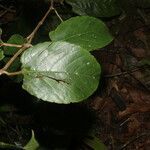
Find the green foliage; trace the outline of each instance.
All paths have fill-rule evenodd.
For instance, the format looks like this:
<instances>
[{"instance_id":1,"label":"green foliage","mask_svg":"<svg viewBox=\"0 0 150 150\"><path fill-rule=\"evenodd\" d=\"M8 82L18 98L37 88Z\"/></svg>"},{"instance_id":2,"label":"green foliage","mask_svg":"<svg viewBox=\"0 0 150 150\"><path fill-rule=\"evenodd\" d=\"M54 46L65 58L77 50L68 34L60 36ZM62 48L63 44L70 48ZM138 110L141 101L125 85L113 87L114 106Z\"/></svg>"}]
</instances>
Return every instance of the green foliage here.
<instances>
[{"instance_id":1,"label":"green foliage","mask_svg":"<svg viewBox=\"0 0 150 150\"><path fill-rule=\"evenodd\" d=\"M17 34L15 34L11 36L7 42L7 43L14 44L22 45L24 42L25 44L25 40L21 35ZM14 47L5 47L4 50L5 55L14 55L18 50L18 48Z\"/></svg>"},{"instance_id":2,"label":"green foliage","mask_svg":"<svg viewBox=\"0 0 150 150\"><path fill-rule=\"evenodd\" d=\"M0 48L0 62L4 57L4 53Z\"/></svg>"},{"instance_id":3,"label":"green foliage","mask_svg":"<svg viewBox=\"0 0 150 150\"><path fill-rule=\"evenodd\" d=\"M37 150L39 148L39 144L36 140L34 135L34 131L32 131L32 135L30 140L29 141L24 147L18 146L12 144L1 142L0 143L0 148L2 149L6 149L9 150L7 149L18 150Z\"/></svg>"},{"instance_id":4,"label":"green foliage","mask_svg":"<svg viewBox=\"0 0 150 150\"><path fill-rule=\"evenodd\" d=\"M110 17L118 15L122 12L121 11L116 2L118 1L116 0L66 0L66 2L72 6L74 12L80 15L87 15L97 17Z\"/></svg>"},{"instance_id":5,"label":"green foliage","mask_svg":"<svg viewBox=\"0 0 150 150\"><path fill-rule=\"evenodd\" d=\"M99 82L101 71L101 67L94 57L90 53L90 51L104 47L110 43L113 39L106 25L100 20L96 18L101 17L113 17L119 15L123 12L129 11L130 7L132 11L138 8L150 8L150 0L87 0L65 0L68 4L72 6L73 11L81 16L71 18L63 22L53 31L49 33L49 36L52 41L40 43L26 50L21 57L21 64L20 61L20 57L16 57L12 65L1 69L1 74L15 75L21 72L23 75L23 88L31 94L44 101L65 104L74 103L82 101L88 98L97 89ZM39 144L34 137L34 133L32 130L32 137L25 147L21 147L6 143L0 142L0 148L10 149L14 149L35 150L39 148ZM10 58L19 50L15 47L4 47L4 49L0 49L0 60L3 60L2 63L7 63ZM86 138L84 141L88 146L95 150L102 150L106 149L99 139L92 135L93 139ZM23 43L30 44L32 40L26 41L20 34L13 34L7 42L8 44L17 44L22 45ZM22 16L18 27L17 29L15 24L15 30L20 29L26 32L31 29L27 27L28 23ZM140 61L139 66L150 65L148 58ZM32 33L34 40L39 26L45 22L41 21ZM57 15L53 17L52 26L54 26L59 23L54 17L60 18L58 14ZM9 107L0 107L0 111L4 112L10 109ZM2 30L0 27L0 43L6 44L1 40ZM43 40L42 36L37 37L38 40ZM43 0L49 4L50 0ZM64 0L57 0L57 2L61 2ZM49 31L49 23L47 23L48 29ZM20 72L20 67L22 65L22 69ZM22 78L18 80L22 82ZM72 17L72 14L67 15ZM30 0L35 2L37 0ZM20 1L26 2L25 0ZM54 8L55 12L57 12ZM43 18L43 20L47 17Z\"/></svg>"},{"instance_id":6,"label":"green foliage","mask_svg":"<svg viewBox=\"0 0 150 150\"><path fill-rule=\"evenodd\" d=\"M76 45L61 41L53 42L54 43L47 42L39 44L25 51L21 58L22 66L24 75L23 88L33 95L37 97L46 101L58 103L65 103L78 102L83 100L90 96L96 89L98 85L100 74L100 66L97 62L95 58L86 50Z\"/></svg>"},{"instance_id":7,"label":"green foliage","mask_svg":"<svg viewBox=\"0 0 150 150\"><path fill-rule=\"evenodd\" d=\"M89 51L91 51L98 48L101 48L109 44L113 39L108 30L108 29L104 23L98 19L97 19L93 17L85 16L81 16L83 17L74 17L65 21L58 26L55 31L50 32L50 37L52 41L65 41L73 44L78 45Z\"/></svg>"},{"instance_id":8,"label":"green foliage","mask_svg":"<svg viewBox=\"0 0 150 150\"><path fill-rule=\"evenodd\" d=\"M20 70L21 64L20 59L21 58L17 57L10 67L7 69L9 72L14 72L18 70ZM13 80L13 81L18 83L22 81L23 80L23 76L21 75L17 76L13 76L9 78ZM7 57L9 56L3 58L5 59L2 60L5 64L9 61L11 57Z\"/></svg>"},{"instance_id":9,"label":"green foliage","mask_svg":"<svg viewBox=\"0 0 150 150\"><path fill-rule=\"evenodd\" d=\"M86 144L94 150L106 150L106 148L104 144L96 137L95 136L91 138L86 138L84 141Z\"/></svg>"},{"instance_id":10,"label":"green foliage","mask_svg":"<svg viewBox=\"0 0 150 150\"><path fill-rule=\"evenodd\" d=\"M24 148L24 150L37 150L39 148L39 144L36 140L34 135L34 131L32 131L32 136L30 140L26 145Z\"/></svg>"},{"instance_id":11,"label":"green foliage","mask_svg":"<svg viewBox=\"0 0 150 150\"><path fill-rule=\"evenodd\" d=\"M134 8L150 8L150 0L79 0L65 0L67 3L71 5L74 12L80 15L87 15L97 17L112 17L121 14L122 11L130 11Z\"/></svg>"},{"instance_id":12,"label":"green foliage","mask_svg":"<svg viewBox=\"0 0 150 150\"><path fill-rule=\"evenodd\" d=\"M5 57L3 60L4 63L7 63L10 59L19 49L20 48L12 47L4 47L4 51ZM22 36L18 34L15 34L11 36L7 42L8 43L12 44L16 44L21 45L26 42L26 41ZM9 72L14 72L18 70L21 66L20 59L18 56L13 63L8 69ZM22 80L22 76L18 76L14 77L11 77L11 79L12 79L16 82L21 82Z\"/></svg>"},{"instance_id":13,"label":"green foliage","mask_svg":"<svg viewBox=\"0 0 150 150\"><path fill-rule=\"evenodd\" d=\"M100 74L100 66L94 57L88 52L94 49L103 47L110 43L113 39L104 23L99 20L95 18L86 16L80 17L75 17L63 22L57 27L55 31L49 33L52 40L52 42L45 42L34 46L25 51L21 58L23 74L24 74L23 87L26 90L31 94L45 101L53 102L58 103L68 103L79 102L87 98L95 91L98 86Z\"/></svg>"}]
</instances>

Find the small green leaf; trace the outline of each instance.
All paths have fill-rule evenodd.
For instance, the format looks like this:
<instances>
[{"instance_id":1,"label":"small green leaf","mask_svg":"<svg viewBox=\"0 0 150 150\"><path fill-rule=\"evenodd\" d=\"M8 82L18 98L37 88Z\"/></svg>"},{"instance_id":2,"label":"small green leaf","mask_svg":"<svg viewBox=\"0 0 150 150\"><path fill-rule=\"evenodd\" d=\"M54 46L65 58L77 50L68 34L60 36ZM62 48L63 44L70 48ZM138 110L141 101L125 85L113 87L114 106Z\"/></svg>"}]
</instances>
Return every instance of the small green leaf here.
<instances>
[{"instance_id":1,"label":"small green leaf","mask_svg":"<svg viewBox=\"0 0 150 150\"><path fill-rule=\"evenodd\" d=\"M92 139L86 138L84 141L86 144L94 150L106 150L106 146L96 137L94 136Z\"/></svg>"},{"instance_id":2,"label":"small green leaf","mask_svg":"<svg viewBox=\"0 0 150 150\"><path fill-rule=\"evenodd\" d=\"M14 72L20 70L21 65L20 58L17 57L15 60L7 70L10 72ZM22 81L23 79L22 75L17 75L19 76L10 76L10 78L14 81L18 83ZM3 61L5 64L12 58L10 57L5 57L3 60Z\"/></svg>"},{"instance_id":3,"label":"small green leaf","mask_svg":"<svg viewBox=\"0 0 150 150\"><path fill-rule=\"evenodd\" d=\"M66 2L72 6L74 12L80 15L87 15L97 17L110 17L118 15L122 12L121 11L117 4L117 0L65 0Z\"/></svg>"},{"instance_id":4,"label":"small green leaf","mask_svg":"<svg viewBox=\"0 0 150 150\"><path fill-rule=\"evenodd\" d=\"M74 17L63 22L57 27L55 31L50 32L50 37L52 41L65 41L73 44L78 45L89 51L99 48L101 48L105 46L110 43L113 39L108 30L108 29L104 23L98 19L94 18L95 17L83 16L77 16L79 17Z\"/></svg>"},{"instance_id":5,"label":"small green leaf","mask_svg":"<svg viewBox=\"0 0 150 150\"><path fill-rule=\"evenodd\" d=\"M23 84L23 88L33 95L45 101L53 102L58 103L64 103L79 102L85 99L91 95L95 91L98 86L100 74L101 70L100 71L100 66L97 62L95 58L86 50L76 45L61 41L52 43L48 42L42 43L30 48L24 52L21 58L22 65L24 77Z\"/></svg>"},{"instance_id":6,"label":"small green leaf","mask_svg":"<svg viewBox=\"0 0 150 150\"><path fill-rule=\"evenodd\" d=\"M18 34L13 34L15 35L12 35L8 41L7 42L7 43L14 44L22 45L25 41L25 40L22 36ZM14 55L18 50L18 48L14 47L5 47L4 50L5 55Z\"/></svg>"},{"instance_id":7,"label":"small green leaf","mask_svg":"<svg viewBox=\"0 0 150 150\"><path fill-rule=\"evenodd\" d=\"M0 48L0 61L5 57L4 54L4 53Z\"/></svg>"},{"instance_id":8,"label":"small green leaf","mask_svg":"<svg viewBox=\"0 0 150 150\"><path fill-rule=\"evenodd\" d=\"M4 51L5 57L3 60L3 61L5 64L11 59L12 55L13 55L17 52L19 48L13 47L4 47ZM25 40L21 35L15 34L14 35L13 34L7 42L8 43L13 44L17 44L21 45L26 42L25 41ZM20 59L21 58L17 57L10 67L8 69L9 72L14 72L20 69L21 66ZM12 79L16 82L21 82L22 80L22 76L18 75L20 76L9 77Z\"/></svg>"},{"instance_id":9,"label":"small green leaf","mask_svg":"<svg viewBox=\"0 0 150 150\"><path fill-rule=\"evenodd\" d=\"M39 147L39 143L36 141L33 130L32 132L32 136L30 140L26 145L24 148L24 150L37 150Z\"/></svg>"}]
</instances>

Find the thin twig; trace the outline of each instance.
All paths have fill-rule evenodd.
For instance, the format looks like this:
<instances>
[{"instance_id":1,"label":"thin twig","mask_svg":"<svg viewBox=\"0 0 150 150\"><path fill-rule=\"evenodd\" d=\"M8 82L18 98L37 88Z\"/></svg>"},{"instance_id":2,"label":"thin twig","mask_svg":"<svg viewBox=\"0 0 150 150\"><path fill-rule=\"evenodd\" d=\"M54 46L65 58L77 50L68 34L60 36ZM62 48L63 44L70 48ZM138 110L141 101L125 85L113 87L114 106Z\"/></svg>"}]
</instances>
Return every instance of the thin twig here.
<instances>
[{"instance_id":1,"label":"thin twig","mask_svg":"<svg viewBox=\"0 0 150 150\"><path fill-rule=\"evenodd\" d=\"M7 70L9 67L20 54L26 49L28 48L26 47L22 47L19 51L18 50L16 54L15 52L15 54L6 64L3 68L3 70Z\"/></svg>"},{"instance_id":2,"label":"thin twig","mask_svg":"<svg viewBox=\"0 0 150 150\"><path fill-rule=\"evenodd\" d=\"M22 74L22 71L12 72L3 71L2 74L5 74L9 76L14 76Z\"/></svg>"},{"instance_id":3,"label":"thin twig","mask_svg":"<svg viewBox=\"0 0 150 150\"><path fill-rule=\"evenodd\" d=\"M145 84L135 77L132 73L133 73L140 70L145 69L143 68L135 68L137 69L127 71L114 74L110 75L105 75L106 78L111 78L124 75L129 75L140 84L148 91L150 91L150 90Z\"/></svg>"},{"instance_id":4,"label":"thin twig","mask_svg":"<svg viewBox=\"0 0 150 150\"><path fill-rule=\"evenodd\" d=\"M0 4L0 7L10 12L16 13L15 12L17 11L10 9L14 6L11 6L8 8Z\"/></svg>"},{"instance_id":5,"label":"thin twig","mask_svg":"<svg viewBox=\"0 0 150 150\"><path fill-rule=\"evenodd\" d=\"M141 70L143 68L136 68L136 69L128 71L116 73L117 74L105 75L106 78L112 78L113 77L125 75L131 73Z\"/></svg>"},{"instance_id":6,"label":"thin twig","mask_svg":"<svg viewBox=\"0 0 150 150\"><path fill-rule=\"evenodd\" d=\"M121 150L125 149L126 147L127 149L127 145L128 146L140 138L144 136L149 136L149 132L147 135L147 133L143 133L145 134L142 134L136 137L130 141L129 141L123 145L120 149Z\"/></svg>"},{"instance_id":7,"label":"thin twig","mask_svg":"<svg viewBox=\"0 0 150 150\"><path fill-rule=\"evenodd\" d=\"M1 46L12 47L20 48L24 45L13 44L9 43L0 43L0 48Z\"/></svg>"},{"instance_id":8,"label":"thin twig","mask_svg":"<svg viewBox=\"0 0 150 150\"><path fill-rule=\"evenodd\" d=\"M8 11L6 10L4 11L0 14L0 18L4 16Z\"/></svg>"},{"instance_id":9,"label":"thin twig","mask_svg":"<svg viewBox=\"0 0 150 150\"><path fill-rule=\"evenodd\" d=\"M131 73L129 73L130 76L142 86L143 86L143 88L149 92L150 90L148 87L149 86L147 86L141 81L137 78Z\"/></svg>"},{"instance_id":10,"label":"thin twig","mask_svg":"<svg viewBox=\"0 0 150 150\"><path fill-rule=\"evenodd\" d=\"M48 10L44 16L39 22L35 28L32 32L27 38L28 43L30 44L32 41L36 33L41 26L44 22L47 17L51 11L52 10L54 9L53 4L52 2L54 1L52 1L50 6Z\"/></svg>"},{"instance_id":11,"label":"thin twig","mask_svg":"<svg viewBox=\"0 0 150 150\"><path fill-rule=\"evenodd\" d=\"M39 22L35 28L32 32L27 38L27 43L26 43L22 46L20 50L18 50L15 54L6 64L1 70L0 68L0 76L2 72L7 70L17 57L25 50L30 47L31 47L31 43L34 37L34 36L38 30L44 22L48 15L49 15L50 11L54 9L53 4L53 0L51 2L51 4L48 10L44 16ZM11 74L13 74L12 72ZM6 72L5 73L6 75ZM8 76L8 73L7 74ZM10 73L9 74L10 76Z\"/></svg>"},{"instance_id":12,"label":"thin twig","mask_svg":"<svg viewBox=\"0 0 150 150\"><path fill-rule=\"evenodd\" d=\"M8 11L9 13L12 7L11 5L10 7L5 9L0 15L0 18L4 16ZM12 12L12 11L11 10L11 12Z\"/></svg>"},{"instance_id":13,"label":"thin twig","mask_svg":"<svg viewBox=\"0 0 150 150\"><path fill-rule=\"evenodd\" d=\"M63 20L55 8L53 9L55 13L62 23L63 21Z\"/></svg>"}]
</instances>

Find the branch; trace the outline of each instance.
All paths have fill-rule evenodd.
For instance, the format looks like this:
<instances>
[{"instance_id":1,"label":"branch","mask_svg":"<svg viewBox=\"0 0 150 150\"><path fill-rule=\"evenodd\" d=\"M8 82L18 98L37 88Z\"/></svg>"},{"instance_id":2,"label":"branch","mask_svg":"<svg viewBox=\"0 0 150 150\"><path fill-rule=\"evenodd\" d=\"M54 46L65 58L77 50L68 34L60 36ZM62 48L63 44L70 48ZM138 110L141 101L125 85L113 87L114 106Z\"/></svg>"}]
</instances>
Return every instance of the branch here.
<instances>
[{"instance_id":1,"label":"branch","mask_svg":"<svg viewBox=\"0 0 150 150\"><path fill-rule=\"evenodd\" d=\"M13 73L9 72L6 71L2 69L0 71L0 75L5 74L9 76L14 76L22 74L22 71L12 72Z\"/></svg>"},{"instance_id":2,"label":"branch","mask_svg":"<svg viewBox=\"0 0 150 150\"><path fill-rule=\"evenodd\" d=\"M0 43L0 47L2 46L13 47L20 48L24 45L13 44L9 43Z\"/></svg>"},{"instance_id":3,"label":"branch","mask_svg":"<svg viewBox=\"0 0 150 150\"><path fill-rule=\"evenodd\" d=\"M48 10L44 16L39 22L35 28L32 32L27 38L28 43L30 44L32 41L36 33L41 26L42 25L49 14L54 8L53 5L53 0L51 2L51 4Z\"/></svg>"},{"instance_id":4,"label":"branch","mask_svg":"<svg viewBox=\"0 0 150 150\"><path fill-rule=\"evenodd\" d=\"M63 20L55 8L53 9L55 13L62 23L63 21Z\"/></svg>"},{"instance_id":5,"label":"branch","mask_svg":"<svg viewBox=\"0 0 150 150\"><path fill-rule=\"evenodd\" d=\"M112 78L118 76L126 75L130 73L134 73L134 72L144 69L142 68L137 68L135 69L123 72L120 72L115 74L105 75L106 78Z\"/></svg>"},{"instance_id":6,"label":"branch","mask_svg":"<svg viewBox=\"0 0 150 150\"><path fill-rule=\"evenodd\" d=\"M7 70L9 67L20 54L25 50L31 46L28 44L24 44L24 45L20 50L16 52L14 56L9 60L3 68L3 70Z\"/></svg>"},{"instance_id":7,"label":"branch","mask_svg":"<svg viewBox=\"0 0 150 150\"><path fill-rule=\"evenodd\" d=\"M10 12L15 13L17 11L10 9L14 6L11 6L8 8L0 4L0 7Z\"/></svg>"},{"instance_id":8,"label":"branch","mask_svg":"<svg viewBox=\"0 0 150 150\"><path fill-rule=\"evenodd\" d=\"M119 150L122 150L127 148L128 145L129 147L129 145L134 143L135 141L144 136L149 136L150 134L150 133L144 133L134 138L130 141L129 141L122 146Z\"/></svg>"},{"instance_id":9,"label":"branch","mask_svg":"<svg viewBox=\"0 0 150 150\"><path fill-rule=\"evenodd\" d=\"M5 10L0 14L0 18L4 16L7 12L13 12L14 13L16 11L11 10L12 6L11 6L8 8L7 8L3 6L3 7ZM2 6L1 4L0 6Z\"/></svg>"},{"instance_id":10,"label":"branch","mask_svg":"<svg viewBox=\"0 0 150 150\"><path fill-rule=\"evenodd\" d=\"M51 4L47 12L46 12L44 16L39 22L35 28L32 32L27 38L27 43L26 43L22 45L18 45L14 44L10 46L19 47L21 49L19 50L15 53L15 54L6 64L0 71L0 75L2 74L13 75L15 74L16 75L15 71L14 73L9 73L6 71L18 56L24 51L28 48L31 47L31 43L36 33L41 26L44 22L51 11L52 10L54 9L53 4L53 0L51 0ZM4 43L0 45L0 46L5 45L5 46L9 46L11 45L9 44Z\"/></svg>"}]
</instances>

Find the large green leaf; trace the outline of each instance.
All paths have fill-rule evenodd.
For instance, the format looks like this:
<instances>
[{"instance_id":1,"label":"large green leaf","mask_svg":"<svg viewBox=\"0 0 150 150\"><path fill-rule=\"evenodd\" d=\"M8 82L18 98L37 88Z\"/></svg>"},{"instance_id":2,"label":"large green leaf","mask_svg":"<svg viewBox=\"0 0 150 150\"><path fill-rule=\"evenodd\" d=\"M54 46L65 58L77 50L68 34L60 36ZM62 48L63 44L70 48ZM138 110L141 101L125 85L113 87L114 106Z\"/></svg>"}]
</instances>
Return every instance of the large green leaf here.
<instances>
[{"instance_id":1,"label":"large green leaf","mask_svg":"<svg viewBox=\"0 0 150 150\"><path fill-rule=\"evenodd\" d=\"M99 48L101 48L105 46L110 43L113 39L108 30L108 29L104 23L98 19L94 18L95 17L84 16L80 16L78 17L74 17L63 22L57 27L55 31L50 32L50 37L52 41L66 41L73 44L78 45L89 51Z\"/></svg>"},{"instance_id":2,"label":"large green leaf","mask_svg":"<svg viewBox=\"0 0 150 150\"><path fill-rule=\"evenodd\" d=\"M66 2L72 6L74 12L80 15L86 15L98 17L110 17L120 14L121 11L116 2L116 0L66 0Z\"/></svg>"},{"instance_id":3,"label":"large green leaf","mask_svg":"<svg viewBox=\"0 0 150 150\"><path fill-rule=\"evenodd\" d=\"M53 102L58 103L65 103L78 102L83 100L90 96L96 89L98 85L100 74L100 66L97 62L95 58L86 50L76 45L61 41L52 43L48 42L42 43L30 48L24 52L21 58L22 65L24 77L23 84L23 88L33 95L45 101Z\"/></svg>"}]
</instances>

